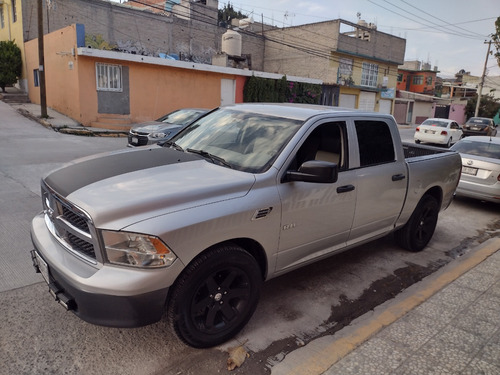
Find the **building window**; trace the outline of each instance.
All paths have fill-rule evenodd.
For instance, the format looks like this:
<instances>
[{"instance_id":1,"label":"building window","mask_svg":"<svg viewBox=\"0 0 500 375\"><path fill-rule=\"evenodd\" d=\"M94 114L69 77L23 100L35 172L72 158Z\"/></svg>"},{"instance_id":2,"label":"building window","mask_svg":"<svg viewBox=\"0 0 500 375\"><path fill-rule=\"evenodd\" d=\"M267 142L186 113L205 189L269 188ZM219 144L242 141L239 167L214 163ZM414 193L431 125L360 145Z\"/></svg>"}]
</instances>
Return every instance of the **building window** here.
<instances>
[{"instance_id":1,"label":"building window","mask_svg":"<svg viewBox=\"0 0 500 375\"><path fill-rule=\"evenodd\" d=\"M98 91L115 91L122 92L122 73L121 66L119 65L96 63L96 85Z\"/></svg>"},{"instance_id":2,"label":"building window","mask_svg":"<svg viewBox=\"0 0 500 375\"><path fill-rule=\"evenodd\" d=\"M342 76L350 76L352 75L353 61L352 59L344 58L340 58L339 63L339 74Z\"/></svg>"},{"instance_id":3,"label":"building window","mask_svg":"<svg viewBox=\"0 0 500 375\"><path fill-rule=\"evenodd\" d=\"M362 72L361 85L364 86L375 87L377 86L378 72L378 66L377 64L367 63L363 62L362 67Z\"/></svg>"},{"instance_id":4,"label":"building window","mask_svg":"<svg viewBox=\"0 0 500 375\"><path fill-rule=\"evenodd\" d=\"M34 85L35 87L39 87L39 69L35 69L33 70L34 76Z\"/></svg>"},{"instance_id":5,"label":"building window","mask_svg":"<svg viewBox=\"0 0 500 375\"><path fill-rule=\"evenodd\" d=\"M427 76L426 79L426 85L432 85L432 78L431 76Z\"/></svg>"},{"instance_id":6,"label":"building window","mask_svg":"<svg viewBox=\"0 0 500 375\"><path fill-rule=\"evenodd\" d=\"M421 75L417 75L413 77L413 85L422 85L424 81L424 77Z\"/></svg>"},{"instance_id":7,"label":"building window","mask_svg":"<svg viewBox=\"0 0 500 375\"><path fill-rule=\"evenodd\" d=\"M16 0L12 0L12 9L13 23L17 21L17 15Z\"/></svg>"},{"instance_id":8,"label":"building window","mask_svg":"<svg viewBox=\"0 0 500 375\"><path fill-rule=\"evenodd\" d=\"M397 77L397 82L402 82L403 80L403 74L401 73L399 73Z\"/></svg>"},{"instance_id":9,"label":"building window","mask_svg":"<svg viewBox=\"0 0 500 375\"><path fill-rule=\"evenodd\" d=\"M2 30L5 26L4 20L4 16L3 5L0 5L0 28L2 28Z\"/></svg>"}]
</instances>

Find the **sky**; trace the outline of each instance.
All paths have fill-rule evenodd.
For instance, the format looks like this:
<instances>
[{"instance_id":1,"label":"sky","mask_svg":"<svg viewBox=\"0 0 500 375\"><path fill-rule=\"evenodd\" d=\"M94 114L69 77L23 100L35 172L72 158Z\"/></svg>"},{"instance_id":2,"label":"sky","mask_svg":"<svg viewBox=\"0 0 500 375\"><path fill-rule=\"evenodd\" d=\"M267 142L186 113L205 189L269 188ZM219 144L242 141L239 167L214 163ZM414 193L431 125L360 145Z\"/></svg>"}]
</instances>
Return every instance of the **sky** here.
<instances>
[{"instance_id":1,"label":"sky","mask_svg":"<svg viewBox=\"0 0 500 375\"><path fill-rule=\"evenodd\" d=\"M238 0L230 1L234 9L250 16L256 21L279 26L294 26L336 19L341 19L355 23L360 19L376 25L379 31L406 39L405 61L419 60L438 67L438 76L451 78L462 69L476 76L482 76L486 58L490 37L495 31L495 21L500 15L500 0L326 0ZM494 56L490 55L487 64L486 76L500 76L500 68ZM227 1L219 0L219 9L225 6ZM491 51L496 51L492 43Z\"/></svg>"}]
</instances>

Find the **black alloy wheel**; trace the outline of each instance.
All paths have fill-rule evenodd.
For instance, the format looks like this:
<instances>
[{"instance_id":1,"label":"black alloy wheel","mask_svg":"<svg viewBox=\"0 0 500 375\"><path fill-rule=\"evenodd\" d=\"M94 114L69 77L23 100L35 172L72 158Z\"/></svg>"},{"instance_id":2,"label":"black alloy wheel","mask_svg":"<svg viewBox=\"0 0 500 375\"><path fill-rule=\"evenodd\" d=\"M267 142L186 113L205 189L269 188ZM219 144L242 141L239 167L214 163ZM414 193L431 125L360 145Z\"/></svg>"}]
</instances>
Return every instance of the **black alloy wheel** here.
<instances>
[{"instance_id":1,"label":"black alloy wheel","mask_svg":"<svg viewBox=\"0 0 500 375\"><path fill-rule=\"evenodd\" d=\"M432 195L424 195L421 199L407 223L400 229L395 232L395 236L396 240L400 246L410 251L415 252L423 250L427 245L433 236L437 223L439 211L439 203Z\"/></svg>"},{"instance_id":2,"label":"black alloy wheel","mask_svg":"<svg viewBox=\"0 0 500 375\"><path fill-rule=\"evenodd\" d=\"M246 251L236 245L229 244L206 251L195 259L183 272L174 285L168 308L168 320L180 339L189 345L198 348L204 348L218 345L230 339L244 327L255 311L259 299L262 277L260 269L255 259Z\"/></svg>"}]
</instances>

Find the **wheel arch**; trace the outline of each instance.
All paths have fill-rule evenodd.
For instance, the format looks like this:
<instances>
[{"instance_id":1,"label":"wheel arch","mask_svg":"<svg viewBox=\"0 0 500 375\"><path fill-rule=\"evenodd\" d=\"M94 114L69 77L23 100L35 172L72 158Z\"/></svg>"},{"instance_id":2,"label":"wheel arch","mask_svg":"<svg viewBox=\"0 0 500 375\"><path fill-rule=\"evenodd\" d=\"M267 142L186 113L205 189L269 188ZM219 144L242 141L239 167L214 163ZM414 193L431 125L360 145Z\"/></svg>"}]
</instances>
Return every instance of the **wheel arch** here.
<instances>
[{"instance_id":1,"label":"wheel arch","mask_svg":"<svg viewBox=\"0 0 500 375\"><path fill-rule=\"evenodd\" d=\"M421 199L426 195L428 195L434 197L437 201L439 205L439 207L441 207L443 199L443 192L440 186L435 186L429 189L423 194Z\"/></svg>"},{"instance_id":2,"label":"wheel arch","mask_svg":"<svg viewBox=\"0 0 500 375\"><path fill-rule=\"evenodd\" d=\"M256 261L260 269L261 273L262 280L265 280L267 278L268 270L268 262L265 250L261 244L255 240L250 238L243 237L239 238L228 239L214 244L208 247L202 251L189 262L186 267L197 259L205 253L213 249L223 245L231 243L236 245L240 247L251 255Z\"/></svg>"}]
</instances>

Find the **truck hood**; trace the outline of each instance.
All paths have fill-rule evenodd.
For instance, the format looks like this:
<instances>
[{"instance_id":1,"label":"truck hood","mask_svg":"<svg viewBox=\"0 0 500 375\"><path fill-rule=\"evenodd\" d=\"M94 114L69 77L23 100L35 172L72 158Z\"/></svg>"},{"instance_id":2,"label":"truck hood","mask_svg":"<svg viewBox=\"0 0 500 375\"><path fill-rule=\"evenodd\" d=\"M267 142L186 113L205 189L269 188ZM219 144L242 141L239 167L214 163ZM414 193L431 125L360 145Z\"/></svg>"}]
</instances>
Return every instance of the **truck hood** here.
<instances>
[{"instance_id":1,"label":"truck hood","mask_svg":"<svg viewBox=\"0 0 500 375\"><path fill-rule=\"evenodd\" d=\"M221 166L215 165L196 155L182 152L167 148L153 147L121 151L84 158L71 163L49 174L44 180L48 186L90 215L96 227L112 229L118 229L152 217L211 203L240 197L246 195L256 180L253 174L237 171Z\"/></svg>"}]
</instances>

